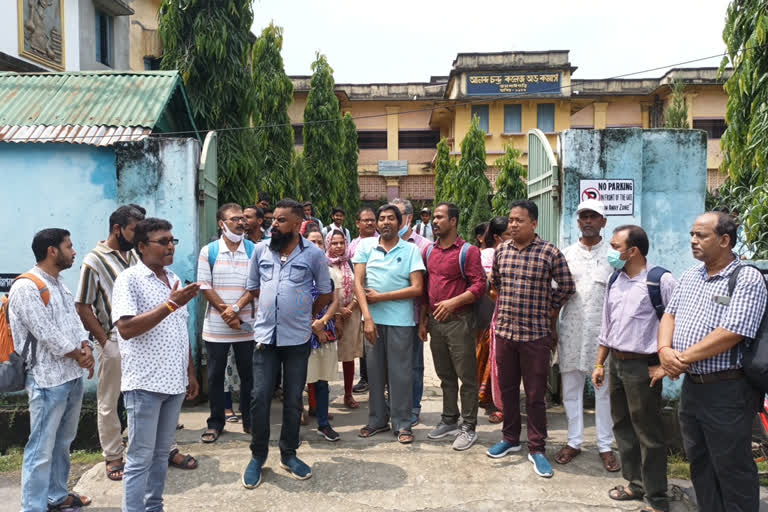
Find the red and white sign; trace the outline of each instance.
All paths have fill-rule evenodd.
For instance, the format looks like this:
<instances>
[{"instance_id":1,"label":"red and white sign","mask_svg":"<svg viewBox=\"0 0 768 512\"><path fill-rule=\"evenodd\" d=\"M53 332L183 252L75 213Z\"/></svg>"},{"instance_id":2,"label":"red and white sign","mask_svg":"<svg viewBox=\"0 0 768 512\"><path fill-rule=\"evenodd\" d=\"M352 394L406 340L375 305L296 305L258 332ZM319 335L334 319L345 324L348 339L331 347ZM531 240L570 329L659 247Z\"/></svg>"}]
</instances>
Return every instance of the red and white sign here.
<instances>
[{"instance_id":1,"label":"red and white sign","mask_svg":"<svg viewBox=\"0 0 768 512\"><path fill-rule=\"evenodd\" d=\"M607 179L603 180L580 180L580 191L579 202L589 199L599 200L604 204L606 216L630 216L634 215L634 180L630 179Z\"/></svg>"}]
</instances>

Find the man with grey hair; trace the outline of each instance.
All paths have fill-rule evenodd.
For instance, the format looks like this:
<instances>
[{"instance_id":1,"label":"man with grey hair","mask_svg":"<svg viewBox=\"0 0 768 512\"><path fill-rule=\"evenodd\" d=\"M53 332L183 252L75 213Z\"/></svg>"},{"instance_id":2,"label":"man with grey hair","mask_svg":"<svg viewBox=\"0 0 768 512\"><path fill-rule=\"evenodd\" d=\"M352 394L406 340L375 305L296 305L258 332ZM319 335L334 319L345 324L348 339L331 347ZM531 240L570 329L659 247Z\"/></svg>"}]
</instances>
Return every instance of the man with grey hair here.
<instances>
[{"instance_id":1,"label":"man with grey hair","mask_svg":"<svg viewBox=\"0 0 768 512\"><path fill-rule=\"evenodd\" d=\"M418 425L421 407L420 403L423 395L424 359L423 350L424 344L418 337L418 331L414 329L412 369L413 374L412 381L413 394L412 399L412 426ZM421 255L432 242L415 232L411 227L414 213L412 203L406 199L396 198L390 203L398 207L402 215L402 219L399 231L399 235L403 240L416 245ZM422 300L420 297L414 300L414 320L417 326L419 322L419 311Z\"/></svg>"}]
</instances>

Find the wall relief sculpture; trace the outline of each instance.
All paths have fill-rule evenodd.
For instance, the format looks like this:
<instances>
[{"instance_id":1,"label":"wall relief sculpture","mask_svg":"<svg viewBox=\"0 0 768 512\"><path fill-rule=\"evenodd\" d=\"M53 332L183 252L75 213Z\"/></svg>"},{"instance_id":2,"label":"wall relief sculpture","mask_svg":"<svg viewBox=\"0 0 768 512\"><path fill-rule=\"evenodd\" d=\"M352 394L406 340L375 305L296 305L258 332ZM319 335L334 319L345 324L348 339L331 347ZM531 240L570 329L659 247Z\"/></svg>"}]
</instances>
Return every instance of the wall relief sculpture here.
<instances>
[{"instance_id":1,"label":"wall relief sculpture","mask_svg":"<svg viewBox=\"0 0 768 512\"><path fill-rule=\"evenodd\" d=\"M64 38L63 0L17 0L19 17L19 54L50 68L63 71L65 67Z\"/></svg>"}]
</instances>

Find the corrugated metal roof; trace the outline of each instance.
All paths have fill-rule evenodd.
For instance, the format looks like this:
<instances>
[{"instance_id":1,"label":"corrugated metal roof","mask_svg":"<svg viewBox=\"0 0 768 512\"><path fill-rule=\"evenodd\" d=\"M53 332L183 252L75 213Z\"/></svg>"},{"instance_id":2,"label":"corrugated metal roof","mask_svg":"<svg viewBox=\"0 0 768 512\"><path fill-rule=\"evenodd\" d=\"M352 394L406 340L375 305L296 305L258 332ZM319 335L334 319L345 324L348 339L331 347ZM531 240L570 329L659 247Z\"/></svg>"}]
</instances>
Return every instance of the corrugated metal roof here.
<instances>
[{"instance_id":1,"label":"corrugated metal roof","mask_svg":"<svg viewBox=\"0 0 768 512\"><path fill-rule=\"evenodd\" d=\"M182 82L177 71L151 71L147 72L82 72L25 74L0 73L0 140L19 142L69 142L108 146L116 141L141 139L149 134L165 111L169 101Z\"/></svg>"}]
</instances>

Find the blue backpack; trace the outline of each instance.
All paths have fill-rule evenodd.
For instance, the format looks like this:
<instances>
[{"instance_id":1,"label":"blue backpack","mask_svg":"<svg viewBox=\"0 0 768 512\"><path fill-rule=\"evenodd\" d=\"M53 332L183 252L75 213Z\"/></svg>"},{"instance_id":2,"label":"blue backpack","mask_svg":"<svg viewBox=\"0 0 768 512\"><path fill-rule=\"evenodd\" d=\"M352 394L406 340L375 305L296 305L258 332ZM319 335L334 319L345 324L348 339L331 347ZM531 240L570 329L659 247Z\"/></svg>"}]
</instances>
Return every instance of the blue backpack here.
<instances>
[{"instance_id":1,"label":"blue backpack","mask_svg":"<svg viewBox=\"0 0 768 512\"><path fill-rule=\"evenodd\" d=\"M208 259L211 270L212 271L219 252L219 239L213 241L208 244ZM243 240L245 251L249 259L251 258L255 248L255 244L251 241L243 238Z\"/></svg>"},{"instance_id":2,"label":"blue backpack","mask_svg":"<svg viewBox=\"0 0 768 512\"><path fill-rule=\"evenodd\" d=\"M650 269L647 274L646 281L649 296L653 307L659 320L661 319L664 313L665 309L661 293L660 282L663 275L671 271L659 266L657 266ZM621 270L616 270L611 276L608 283L607 290L608 292L618 277Z\"/></svg>"}]
</instances>

